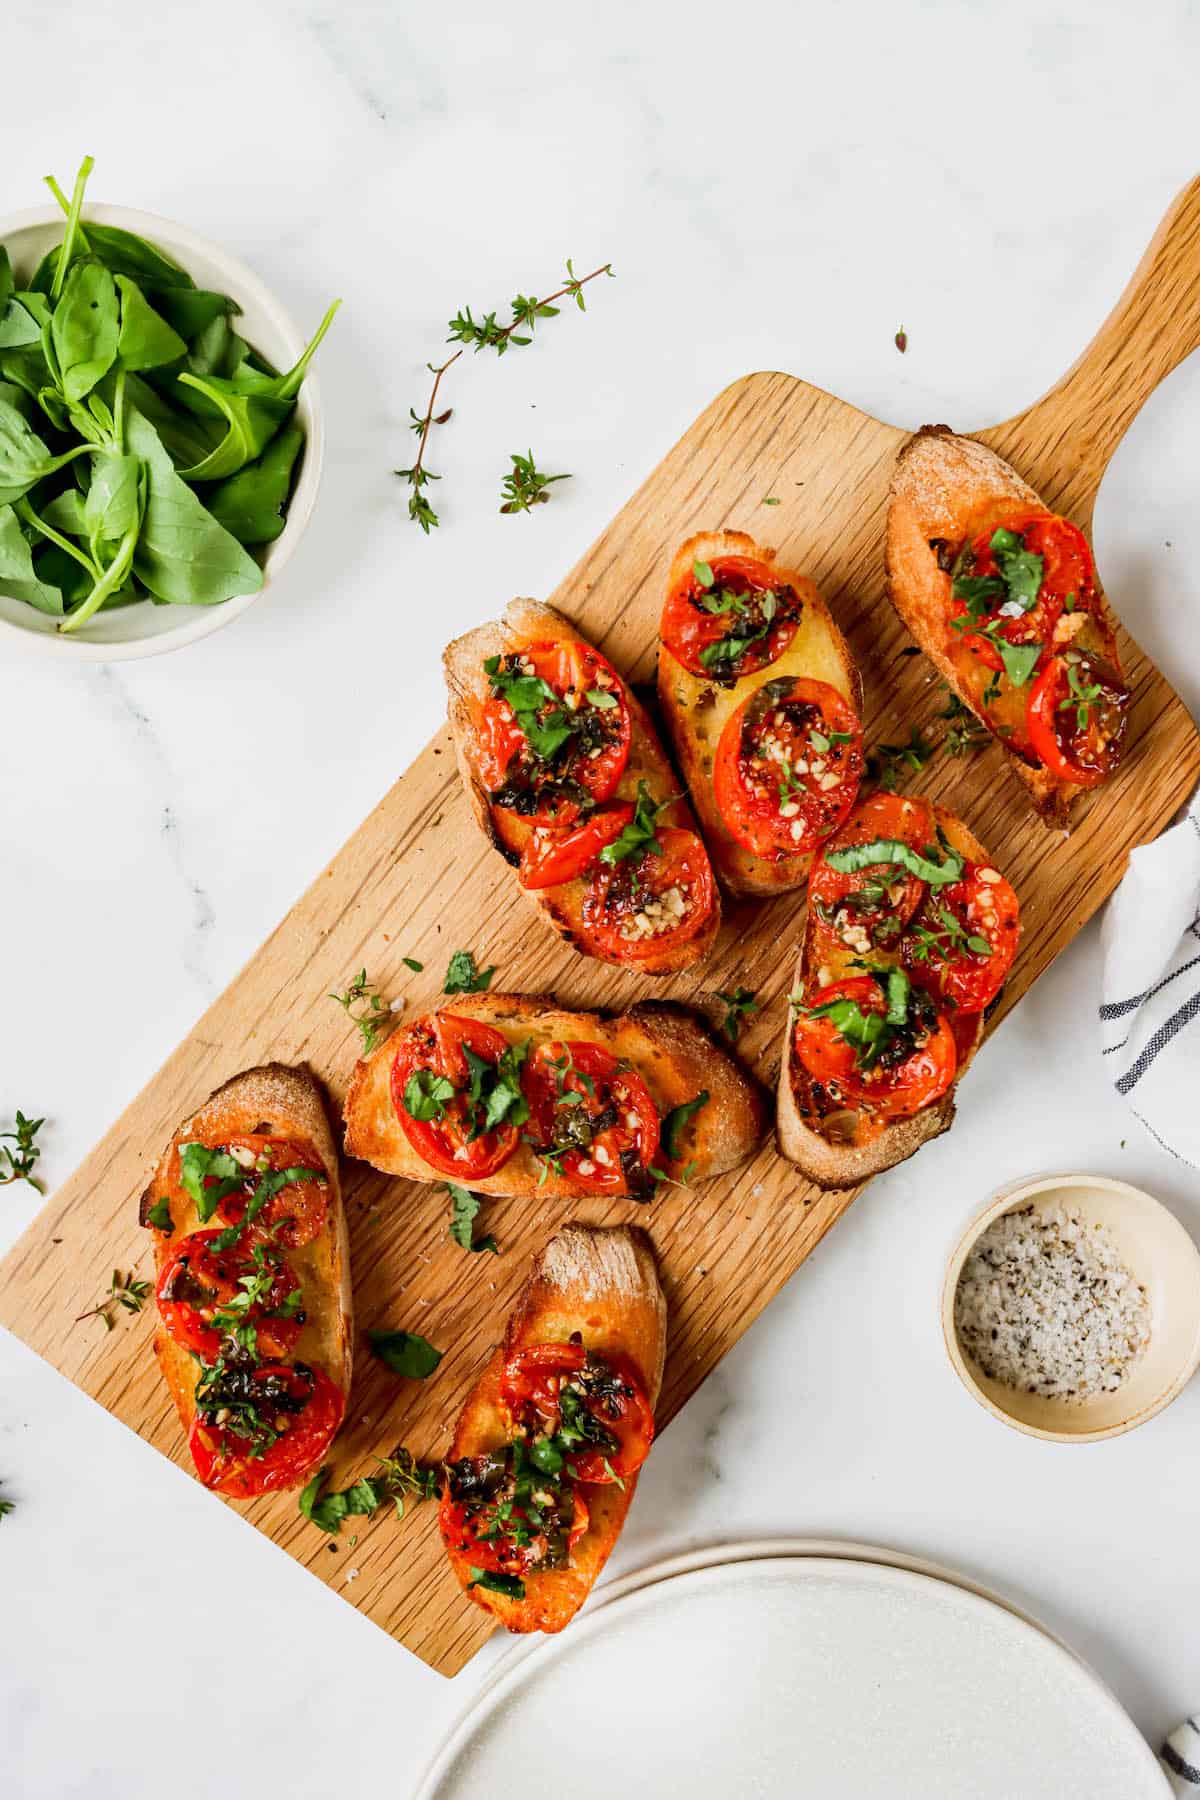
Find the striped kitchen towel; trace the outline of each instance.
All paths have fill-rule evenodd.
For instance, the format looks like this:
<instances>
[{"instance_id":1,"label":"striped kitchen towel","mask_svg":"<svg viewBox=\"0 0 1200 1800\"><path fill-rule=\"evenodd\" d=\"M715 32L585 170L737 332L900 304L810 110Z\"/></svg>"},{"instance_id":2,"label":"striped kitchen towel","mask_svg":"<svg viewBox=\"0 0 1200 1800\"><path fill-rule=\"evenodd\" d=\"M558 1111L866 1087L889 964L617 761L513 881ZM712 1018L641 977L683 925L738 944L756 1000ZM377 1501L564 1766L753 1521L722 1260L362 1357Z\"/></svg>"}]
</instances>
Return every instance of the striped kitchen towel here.
<instances>
[{"instance_id":1,"label":"striped kitchen towel","mask_svg":"<svg viewBox=\"0 0 1200 1800\"><path fill-rule=\"evenodd\" d=\"M1103 926L1103 1000L1100 1013L1104 1055L1117 1091L1164 1149L1179 1159L1200 1166L1200 799L1196 797L1185 814L1155 841L1133 851L1127 872L1106 910Z\"/></svg>"},{"instance_id":2,"label":"striped kitchen towel","mask_svg":"<svg viewBox=\"0 0 1200 1800\"><path fill-rule=\"evenodd\" d=\"M1189 1718L1169 1735L1160 1752L1160 1758L1169 1778L1173 1793L1187 1800L1196 1800L1200 1793L1200 1725L1195 1718Z\"/></svg>"}]
</instances>

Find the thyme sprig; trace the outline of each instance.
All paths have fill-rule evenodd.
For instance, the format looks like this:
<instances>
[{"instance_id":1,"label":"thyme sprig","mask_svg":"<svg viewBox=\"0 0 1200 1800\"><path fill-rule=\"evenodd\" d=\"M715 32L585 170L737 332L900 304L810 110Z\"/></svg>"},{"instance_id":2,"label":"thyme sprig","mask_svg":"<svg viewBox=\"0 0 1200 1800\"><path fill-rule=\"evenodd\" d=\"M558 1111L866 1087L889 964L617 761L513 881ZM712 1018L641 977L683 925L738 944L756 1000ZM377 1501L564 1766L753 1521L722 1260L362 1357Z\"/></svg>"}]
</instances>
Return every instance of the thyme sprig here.
<instances>
[{"instance_id":1,"label":"thyme sprig","mask_svg":"<svg viewBox=\"0 0 1200 1800\"><path fill-rule=\"evenodd\" d=\"M45 1122L44 1118L34 1120L26 1117L18 1107L15 1114L15 1125L12 1131L0 1132L0 1140L9 1140L9 1144L0 1141L0 1170L7 1164L8 1173L0 1173L0 1187L19 1181L25 1181L39 1193L44 1191L41 1182L31 1173L42 1151L35 1141L37 1134Z\"/></svg>"},{"instance_id":2,"label":"thyme sprig","mask_svg":"<svg viewBox=\"0 0 1200 1800\"><path fill-rule=\"evenodd\" d=\"M439 516L422 490L429 482L442 478L424 466L431 427L449 422L453 409L436 410L442 378L470 347L477 353L486 347L503 356L510 346L523 347L531 343L537 320L557 316L560 310L554 303L563 298L573 298L580 311L586 311L582 288L602 275L613 276L611 265L606 263L583 277L576 277L571 259L566 260L566 279L560 288L542 299L518 294L511 304L512 318L502 326L493 310L476 321L469 306L462 308L448 324L448 342L460 345L441 365L426 364L434 379L429 401L423 415L410 408L410 427L418 437L417 452L411 467L397 469L394 474L407 482L411 490L408 505L409 518L427 534L440 523Z\"/></svg>"},{"instance_id":3,"label":"thyme sprig","mask_svg":"<svg viewBox=\"0 0 1200 1800\"><path fill-rule=\"evenodd\" d=\"M568 474L546 475L537 469L532 450L525 457L516 452L511 454L512 471L503 478L500 511L504 515L530 511L536 505L547 503L552 497L548 490L551 484L572 477Z\"/></svg>"},{"instance_id":4,"label":"thyme sprig","mask_svg":"<svg viewBox=\"0 0 1200 1800\"><path fill-rule=\"evenodd\" d=\"M75 1319L75 1323L97 1316L101 1318L107 1331L112 1331L115 1326L111 1308L118 1306L132 1313L140 1313L151 1291L151 1282L135 1279L132 1271L123 1276L119 1269L114 1269L109 1291L98 1305L86 1311Z\"/></svg>"},{"instance_id":5,"label":"thyme sprig","mask_svg":"<svg viewBox=\"0 0 1200 1800\"><path fill-rule=\"evenodd\" d=\"M335 993L327 996L342 1007L361 1034L363 1055L368 1057L377 1046L384 1027L391 1017L393 1009L369 980L364 966L343 993Z\"/></svg>"}]
</instances>

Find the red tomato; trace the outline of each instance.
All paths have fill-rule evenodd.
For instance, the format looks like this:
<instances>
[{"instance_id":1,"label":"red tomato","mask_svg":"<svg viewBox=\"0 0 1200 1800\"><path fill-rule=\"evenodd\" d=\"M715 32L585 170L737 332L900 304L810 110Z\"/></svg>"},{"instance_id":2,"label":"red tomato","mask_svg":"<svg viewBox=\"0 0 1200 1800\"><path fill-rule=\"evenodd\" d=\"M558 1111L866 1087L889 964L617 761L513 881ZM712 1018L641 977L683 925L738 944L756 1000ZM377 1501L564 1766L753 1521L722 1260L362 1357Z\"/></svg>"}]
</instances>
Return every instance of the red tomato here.
<instances>
[{"instance_id":1,"label":"red tomato","mask_svg":"<svg viewBox=\"0 0 1200 1800\"><path fill-rule=\"evenodd\" d=\"M548 756L535 751L507 697L492 692L477 711L477 756L478 772L494 803L506 806L532 819L570 823L589 804L601 804L612 796L629 757L631 719L625 687L610 663L590 646L573 642L535 644L501 660L505 672L543 682L548 689L536 714L541 726L574 726Z\"/></svg>"},{"instance_id":2,"label":"red tomato","mask_svg":"<svg viewBox=\"0 0 1200 1800\"><path fill-rule=\"evenodd\" d=\"M589 1527L589 1508L581 1490L568 1479L546 1482L535 1506L536 1518L529 1517L533 1485L539 1482L537 1471L531 1468L515 1487L509 1461L501 1454L462 1459L452 1466L439 1509L439 1526L444 1543L481 1570L520 1576L541 1566L558 1567L569 1556ZM454 1497L453 1484L465 1474L472 1477L464 1485L472 1489L470 1499Z\"/></svg>"},{"instance_id":3,"label":"red tomato","mask_svg":"<svg viewBox=\"0 0 1200 1800\"><path fill-rule=\"evenodd\" d=\"M836 871L828 862L829 854L878 840L900 841L921 852L936 840L933 811L927 801L878 791L859 803L812 864L807 895L819 930L841 943L841 930L859 925L877 946L892 941L917 909L925 890L923 881L894 865L878 864L850 873Z\"/></svg>"},{"instance_id":4,"label":"red tomato","mask_svg":"<svg viewBox=\"0 0 1200 1800\"><path fill-rule=\"evenodd\" d=\"M581 1040L541 1044L529 1057L522 1072L522 1085L532 1113L527 1134L535 1150L553 1154L564 1175L585 1190L618 1194L641 1192L659 1146L659 1116L648 1088L639 1074L622 1068L610 1053L598 1046Z\"/></svg>"},{"instance_id":5,"label":"red tomato","mask_svg":"<svg viewBox=\"0 0 1200 1800\"><path fill-rule=\"evenodd\" d=\"M276 1362L259 1365L249 1380L263 1394L259 1405L266 1423L280 1433L273 1444L256 1456L251 1436L239 1432L233 1422L218 1426L197 1414L189 1432L189 1448L202 1484L218 1492L241 1499L300 1486L319 1464L342 1422L346 1397L322 1369Z\"/></svg>"},{"instance_id":6,"label":"red tomato","mask_svg":"<svg viewBox=\"0 0 1200 1800\"><path fill-rule=\"evenodd\" d=\"M258 1353L268 1359L285 1359L292 1353L305 1321L302 1309L285 1317L272 1317L298 1289L300 1284L271 1241L252 1230L227 1250L215 1253L211 1247L220 1234L217 1229L201 1230L181 1239L164 1265L155 1290L158 1311L168 1335L209 1363L217 1358L222 1340L232 1326L214 1327L212 1315L243 1294L242 1278L271 1273L271 1283L250 1307L233 1315L234 1322L255 1327Z\"/></svg>"},{"instance_id":7,"label":"red tomato","mask_svg":"<svg viewBox=\"0 0 1200 1800\"><path fill-rule=\"evenodd\" d=\"M682 828L660 828L655 835L662 852L631 856L614 865L597 863L582 904L583 938L601 952L633 965L674 949L696 936L711 919L715 899L714 878L706 850L697 833Z\"/></svg>"},{"instance_id":8,"label":"red tomato","mask_svg":"<svg viewBox=\"0 0 1200 1800\"><path fill-rule=\"evenodd\" d=\"M977 614L979 621L994 626L1008 643L1048 645L1069 597L1075 612L1087 612L1094 601L1094 563L1084 534L1067 519L1041 512L1024 511L1005 516L973 540L963 574L978 578L998 576L999 570L991 542L997 530L1004 529L1021 538L1024 549L1043 558L1042 578L1034 607L1016 617L1009 618L999 610L1007 602L1004 592ZM989 668L1001 672L1005 664L994 644L978 632L967 632L961 641ZM953 601L953 617L965 617L970 610L965 600Z\"/></svg>"},{"instance_id":9,"label":"red tomato","mask_svg":"<svg viewBox=\"0 0 1200 1800\"><path fill-rule=\"evenodd\" d=\"M729 687L743 677L767 668L784 653L796 632L803 607L792 587L778 584L768 564L747 557L723 557L711 562L712 584L706 589L693 571L667 596L660 627L662 641L678 662L696 676Z\"/></svg>"},{"instance_id":10,"label":"red tomato","mask_svg":"<svg viewBox=\"0 0 1200 1800\"><path fill-rule=\"evenodd\" d=\"M928 892L925 903L901 945L902 959L911 972L944 1001L965 1013L981 1013L1000 991L1015 955L1019 933L1019 906L1013 887L992 867L967 862L962 880ZM991 947L986 953L977 948L984 941Z\"/></svg>"},{"instance_id":11,"label":"red tomato","mask_svg":"<svg viewBox=\"0 0 1200 1800\"><path fill-rule=\"evenodd\" d=\"M596 813L581 824L564 828L547 825L536 826L521 856L519 879L525 889L538 889L570 881L583 873L597 858L601 849L615 840L634 816L634 807L627 803L620 803Z\"/></svg>"},{"instance_id":12,"label":"red tomato","mask_svg":"<svg viewBox=\"0 0 1200 1800\"><path fill-rule=\"evenodd\" d=\"M246 1168L245 1184L221 1199L212 1216L226 1224L237 1224L243 1219L262 1174L293 1168L313 1169L325 1177L325 1168L315 1148L306 1142L278 1138L263 1134L242 1133L229 1137L220 1147L236 1155ZM327 1179L292 1181L269 1198L253 1220L255 1226L269 1232L279 1245L293 1249L312 1242L324 1227L328 1201ZM179 1151L174 1157L173 1195L183 1204L191 1203L179 1181ZM206 1189L219 1185L215 1176L205 1181ZM267 1171L259 1171L257 1164L266 1159Z\"/></svg>"},{"instance_id":13,"label":"red tomato","mask_svg":"<svg viewBox=\"0 0 1200 1800\"><path fill-rule=\"evenodd\" d=\"M845 979L809 995L794 1027L793 1042L796 1055L809 1075L851 1106L867 1102L878 1119L903 1119L914 1115L941 1097L952 1084L958 1064L954 1037L943 1015L931 1008L915 1029L904 1027L870 1068L858 1067L855 1048L842 1037L829 1017L811 1018L806 1010L840 1000L853 1001L863 1014L886 1012L886 1001L878 984L870 975Z\"/></svg>"},{"instance_id":14,"label":"red tomato","mask_svg":"<svg viewBox=\"0 0 1200 1800\"><path fill-rule=\"evenodd\" d=\"M863 769L861 726L850 704L828 683L785 676L762 684L728 718L719 740L714 769L714 796L725 825L740 844L758 856L775 862L785 856L806 853L838 827L854 803Z\"/></svg>"},{"instance_id":15,"label":"red tomato","mask_svg":"<svg viewBox=\"0 0 1200 1800\"><path fill-rule=\"evenodd\" d=\"M598 1428L615 1440L615 1445L587 1447L586 1442L568 1453L568 1463L579 1481L602 1486L635 1473L647 1459L654 1436L654 1416L642 1379L631 1359L620 1355L590 1356L580 1344L560 1343L529 1346L508 1359L501 1378L501 1396L515 1423L535 1434L554 1435L564 1426L564 1394L571 1397L567 1423L582 1410Z\"/></svg>"},{"instance_id":16,"label":"red tomato","mask_svg":"<svg viewBox=\"0 0 1200 1800\"><path fill-rule=\"evenodd\" d=\"M482 1022L441 1012L416 1021L403 1035L392 1065L391 1090L394 1109L408 1139L419 1155L435 1169L464 1181L493 1175L511 1156L518 1142L518 1126L504 1122L492 1130L483 1130L484 1103L469 1099L471 1075L464 1048L494 1067L509 1045L501 1033ZM408 1087L422 1072L449 1081L455 1092L430 1104L436 1115L427 1120L412 1117L406 1099Z\"/></svg>"},{"instance_id":17,"label":"red tomato","mask_svg":"<svg viewBox=\"0 0 1200 1800\"><path fill-rule=\"evenodd\" d=\"M1112 774L1121 759L1131 698L1128 688L1100 661L1081 651L1070 650L1049 660L1028 696L1026 720L1032 750L1050 774L1083 787L1096 786Z\"/></svg>"}]
</instances>

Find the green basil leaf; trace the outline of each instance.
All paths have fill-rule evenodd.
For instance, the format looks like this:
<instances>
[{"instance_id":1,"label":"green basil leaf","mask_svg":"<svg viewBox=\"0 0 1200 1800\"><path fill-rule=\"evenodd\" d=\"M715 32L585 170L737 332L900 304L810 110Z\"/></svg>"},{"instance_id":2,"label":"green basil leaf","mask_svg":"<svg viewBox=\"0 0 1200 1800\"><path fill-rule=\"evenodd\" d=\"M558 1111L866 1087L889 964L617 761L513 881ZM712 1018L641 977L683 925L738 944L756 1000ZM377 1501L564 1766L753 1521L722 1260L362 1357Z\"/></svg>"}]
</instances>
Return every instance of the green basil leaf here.
<instances>
[{"instance_id":1,"label":"green basil leaf","mask_svg":"<svg viewBox=\"0 0 1200 1800\"><path fill-rule=\"evenodd\" d=\"M1001 637L991 639L1001 657L1008 677L1015 687L1020 688L1026 685L1032 676L1043 651L1043 645L1038 643L1024 644L1011 644Z\"/></svg>"},{"instance_id":2,"label":"green basil leaf","mask_svg":"<svg viewBox=\"0 0 1200 1800\"><path fill-rule=\"evenodd\" d=\"M0 593L9 598L21 601L48 615L58 617L64 613L64 596L61 588L43 581L35 570L31 549L22 532L16 513L11 505L0 505Z\"/></svg>"},{"instance_id":3,"label":"green basil leaf","mask_svg":"<svg viewBox=\"0 0 1200 1800\"><path fill-rule=\"evenodd\" d=\"M63 290L51 317L49 330L62 394L71 404L82 399L107 372L117 357L119 333L119 312L115 280L108 269L89 257L71 265Z\"/></svg>"},{"instance_id":4,"label":"green basil leaf","mask_svg":"<svg viewBox=\"0 0 1200 1800\"><path fill-rule=\"evenodd\" d=\"M167 1198L162 1198L149 1209L146 1216L148 1223L156 1229L171 1233L174 1229L173 1222Z\"/></svg>"},{"instance_id":5,"label":"green basil leaf","mask_svg":"<svg viewBox=\"0 0 1200 1800\"><path fill-rule=\"evenodd\" d=\"M523 1599L526 1593L524 1582L515 1576L495 1571L484 1571L469 1565L469 1577L468 1588L477 1587L515 1599Z\"/></svg>"},{"instance_id":6,"label":"green basil leaf","mask_svg":"<svg viewBox=\"0 0 1200 1800\"><path fill-rule=\"evenodd\" d=\"M452 1210L449 1235L463 1250L500 1254L495 1239L490 1234L478 1240L474 1240L473 1227L482 1203L480 1196L453 1182L447 1182L446 1187L452 1201Z\"/></svg>"},{"instance_id":7,"label":"green basil leaf","mask_svg":"<svg viewBox=\"0 0 1200 1800\"><path fill-rule=\"evenodd\" d=\"M201 1224L207 1224L222 1200L245 1184L248 1175L227 1151L212 1149L197 1141L180 1147L180 1182L195 1204ZM207 1185L210 1177L214 1185Z\"/></svg>"},{"instance_id":8,"label":"green basil leaf","mask_svg":"<svg viewBox=\"0 0 1200 1800\"><path fill-rule=\"evenodd\" d=\"M121 273L114 278L120 297L120 324L117 355L125 370L144 370L176 362L186 354L187 346L183 338L150 306L135 281Z\"/></svg>"},{"instance_id":9,"label":"green basil leaf","mask_svg":"<svg viewBox=\"0 0 1200 1800\"><path fill-rule=\"evenodd\" d=\"M217 522L179 475L153 426L133 406L128 413L126 429L127 448L145 463L148 482L146 504L133 565L138 578L155 598L166 603L208 605L257 591L262 586L263 572L232 535Z\"/></svg>"},{"instance_id":10,"label":"green basil leaf","mask_svg":"<svg viewBox=\"0 0 1200 1800\"><path fill-rule=\"evenodd\" d=\"M409 1078L404 1089L403 1103L410 1117L417 1121L426 1122L439 1119L444 1116L447 1102L453 1098L457 1090L447 1078L424 1069L416 1070Z\"/></svg>"},{"instance_id":11,"label":"green basil leaf","mask_svg":"<svg viewBox=\"0 0 1200 1800\"><path fill-rule=\"evenodd\" d=\"M825 859L829 866L840 873L854 873L874 866L900 866L934 888L960 880L965 867L963 858L955 851L948 851L945 862L939 864L897 840L878 839L843 850L826 852Z\"/></svg>"},{"instance_id":12,"label":"green basil leaf","mask_svg":"<svg viewBox=\"0 0 1200 1800\"><path fill-rule=\"evenodd\" d=\"M710 1096L707 1090L702 1090L691 1100L677 1105L662 1118L660 1132L662 1146L670 1161L679 1161L682 1155L680 1135L696 1114L708 1103Z\"/></svg>"},{"instance_id":13,"label":"green basil leaf","mask_svg":"<svg viewBox=\"0 0 1200 1800\"><path fill-rule=\"evenodd\" d=\"M408 1379L425 1379L434 1371L442 1359L442 1353L420 1335L398 1330L371 1329L367 1334L371 1350L394 1373Z\"/></svg>"}]
</instances>

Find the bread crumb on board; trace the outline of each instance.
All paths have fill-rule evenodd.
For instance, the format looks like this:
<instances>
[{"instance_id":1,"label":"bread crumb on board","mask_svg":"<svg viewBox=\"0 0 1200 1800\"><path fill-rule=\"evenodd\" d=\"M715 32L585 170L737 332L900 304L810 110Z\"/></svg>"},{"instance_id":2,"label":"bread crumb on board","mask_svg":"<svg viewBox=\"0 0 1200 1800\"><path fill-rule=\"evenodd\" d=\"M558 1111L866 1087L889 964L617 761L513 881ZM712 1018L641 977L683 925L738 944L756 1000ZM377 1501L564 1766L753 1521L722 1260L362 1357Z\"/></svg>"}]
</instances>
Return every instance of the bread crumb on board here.
<instances>
[{"instance_id":1,"label":"bread crumb on board","mask_svg":"<svg viewBox=\"0 0 1200 1800\"><path fill-rule=\"evenodd\" d=\"M1107 1227L1068 1207L1027 1208L996 1218L974 1245L964 1265L955 1296L955 1323L961 1346L987 1377L1028 1393L1069 1401L1115 1391L1127 1378L1150 1342L1151 1312L1146 1290L1122 1263L1117 1244Z\"/></svg>"}]
</instances>

